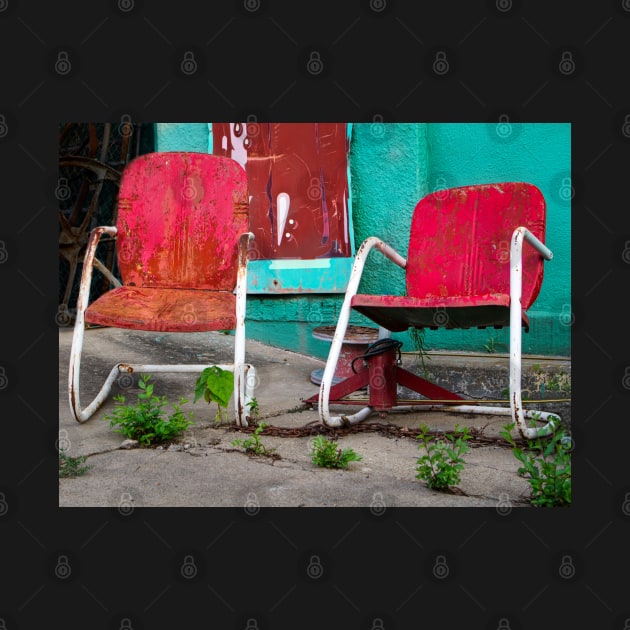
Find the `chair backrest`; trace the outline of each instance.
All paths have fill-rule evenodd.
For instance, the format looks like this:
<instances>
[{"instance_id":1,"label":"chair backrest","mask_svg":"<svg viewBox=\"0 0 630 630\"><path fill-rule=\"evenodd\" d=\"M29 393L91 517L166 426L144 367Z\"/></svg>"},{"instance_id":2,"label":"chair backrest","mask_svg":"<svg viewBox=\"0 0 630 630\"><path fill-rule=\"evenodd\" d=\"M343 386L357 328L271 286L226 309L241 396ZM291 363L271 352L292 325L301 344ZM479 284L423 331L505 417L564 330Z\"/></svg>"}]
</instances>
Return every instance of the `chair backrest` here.
<instances>
[{"instance_id":1,"label":"chair backrest","mask_svg":"<svg viewBox=\"0 0 630 630\"><path fill-rule=\"evenodd\" d=\"M236 285L238 244L239 235L248 230L248 200L247 177L241 166L234 160L209 154L185 152L157 152L141 156L131 161L123 170L118 201L117 236L118 264L123 284L147 287L188 288L232 291Z\"/></svg>"},{"instance_id":2,"label":"chair backrest","mask_svg":"<svg viewBox=\"0 0 630 630\"><path fill-rule=\"evenodd\" d=\"M406 276L407 295L415 297L446 297L483 295L500 293L509 294L509 279L510 275L509 254L512 235L516 227L524 226L544 243L545 235L546 205L541 191L534 185L518 182L468 186L437 191L426 196L416 206L412 219ZM543 277L543 260L533 247L523 244L523 272L522 307L525 311L534 301L539 293Z\"/></svg>"}]
</instances>

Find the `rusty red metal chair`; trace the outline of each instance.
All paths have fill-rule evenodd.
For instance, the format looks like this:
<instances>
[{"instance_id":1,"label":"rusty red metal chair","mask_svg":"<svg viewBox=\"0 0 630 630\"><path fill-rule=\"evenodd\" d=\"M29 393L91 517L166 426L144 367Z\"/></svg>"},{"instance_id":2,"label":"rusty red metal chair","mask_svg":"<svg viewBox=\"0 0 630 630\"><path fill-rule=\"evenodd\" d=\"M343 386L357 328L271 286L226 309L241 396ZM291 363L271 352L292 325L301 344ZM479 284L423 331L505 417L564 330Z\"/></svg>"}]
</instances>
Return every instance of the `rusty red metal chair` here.
<instances>
[{"instance_id":1,"label":"rusty red metal chair","mask_svg":"<svg viewBox=\"0 0 630 630\"><path fill-rule=\"evenodd\" d=\"M186 152L155 152L135 158L123 170L120 186L116 226L102 226L92 229L87 247L78 299L69 370L69 401L73 416L79 423L87 420L105 400L119 375L137 372L200 372L209 365L149 365L119 363L113 367L100 391L89 405L82 407L80 397L80 369L86 323L125 329L167 332L195 332L219 330L235 330L234 363L220 366L234 372L234 399L237 424L247 425L247 412L253 396L256 369L245 362L245 319L247 252L249 240L247 176L241 166L231 159L207 154ZM122 282L110 276L114 287L89 304L90 291L96 248L102 235L115 236L118 266Z\"/></svg>"},{"instance_id":2,"label":"rusty red metal chair","mask_svg":"<svg viewBox=\"0 0 630 630\"><path fill-rule=\"evenodd\" d=\"M540 189L520 181L453 188L428 194L413 210L407 259L376 237L368 237L358 250L322 378L318 400L320 418L327 426L340 426L360 422L374 412L386 412L397 406L397 386L402 385L424 397L413 403L419 409L446 409L450 411L510 415L522 435L528 438L552 434L560 419L556 414L523 410L521 387L522 329L529 330L527 311L538 296L543 278L545 260L551 260L553 254L544 244L546 220L546 204ZM509 406L480 406L399 366L397 359L398 346L382 340L410 328L435 329L501 328L505 326L510 328L509 383ZM360 371L334 386L332 381L351 310L361 313L379 325L381 341ZM356 294L367 257L374 248L405 271L406 296ZM369 405L351 415L332 416L329 404L348 402L347 395L367 385L369 393ZM526 419L546 422L545 426L527 426Z\"/></svg>"}]
</instances>

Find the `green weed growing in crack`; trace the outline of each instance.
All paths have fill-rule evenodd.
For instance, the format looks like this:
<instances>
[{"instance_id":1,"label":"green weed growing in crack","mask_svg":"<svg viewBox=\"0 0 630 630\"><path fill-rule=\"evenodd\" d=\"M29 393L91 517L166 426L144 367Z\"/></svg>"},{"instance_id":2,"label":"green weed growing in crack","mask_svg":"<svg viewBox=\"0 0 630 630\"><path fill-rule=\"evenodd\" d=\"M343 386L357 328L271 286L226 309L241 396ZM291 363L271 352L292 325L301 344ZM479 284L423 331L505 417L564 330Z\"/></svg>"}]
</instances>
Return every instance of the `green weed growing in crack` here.
<instances>
[{"instance_id":1,"label":"green weed growing in crack","mask_svg":"<svg viewBox=\"0 0 630 630\"><path fill-rule=\"evenodd\" d=\"M255 397L250 400L250 401L248 405L249 409L250 416L253 418L258 417L260 414L260 409L259 404L256 398Z\"/></svg>"},{"instance_id":2,"label":"green weed growing in crack","mask_svg":"<svg viewBox=\"0 0 630 630\"><path fill-rule=\"evenodd\" d=\"M422 372L425 376L429 373L425 361L431 358L428 353L426 347L425 334L426 332L424 328L420 329L412 327L409 331L409 335L413 345L421 362L422 368Z\"/></svg>"},{"instance_id":3,"label":"green weed growing in crack","mask_svg":"<svg viewBox=\"0 0 630 630\"><path fill-rule=\"evenodd\" d=\"M134 406L125 404L126 398L121 395L113 397L117 404L113 413L105 415L104 419L110 421L110 426L118 433L122 433L126 438L138 440L141 445L147 446L175 438L193 424L191 412L187 418L179 406L188 402L181 397L178 404L173 405L174 412L168 416L163 408L168 405L167 397L154 395L154 385L150 383L151 375L141 375L138 385L141 390L137 397L137 402Z\"/></svg>"},{"instance_id":4,"label":"green weed growing in crack","mask_svg":"<svg viewBox=\"0 0 630 630\"><path fill-rule=\"evenodd\" d=\"M518 468L518 474L525 478L530 485L531 491L530 503L537 507L562 507L571 505L571 439L569 433L560 425L552 435L528 440L526 448L520 448L516 443L511 433L515 425L511 423L504 426L501 435L512 447L515 458L523 465Z\"/></svg>"},{"instance_id":5,"label":"green weed growing in crack","mask_svg":"<svg viewBox=\"0 0 630 630\"><path fill-rule=\"evenodd\" d=\"M455 426L455 431L451 434L446 433L443 438L436 438L429 434L429 428L424 424L420 427L421 433L416 437L421 442L418 448L426 452L417 459L416 478L426 481L429 488L439 491L445 491L460 482L461 474L465 463L463 457L470 449L467 442L471 437L468 427Z\"/></svg>"},{"instance_id":6,"label":"green weed growing in crack","mask_svg":"<svg viewBox=\"0 0 630 630\"><path fill-rule=\"evenodd\" d=\"M232 441L232 445L243 449L248 453L259 456L272 456L275 449L266 447L262 442L260 435L262 432L269 424L262 422L256 428L251 436L245 439L236 439Z\"/></svg>"},{"instance_id":7,"label":"green weed growing in crack","mask_svg":"<svg viewBox=\"0 0 630 630\"><path fill-rule=\"evenodd\" d=\"M83 475L93 467L92 465L85 465L88 456L80 456L74 457L68 456L64 449L59 449L59 464L58 468L59 478L69 478Z\"/></svg>"},{"instance_id":8,"label":"green weed growing in crack","mask_svg":"<svg viewBox=\"0 0 630 630\"><path fill-rule=\"evenodd\" d=\"M309 455L313 464L321 467L330 468L340 468L347 469L350 461L362 461L362 456L358 454L351 448L341 449L335 441L326 439L323 435L318 435L312 439L312 448Z\"/></svg>"},{"instance_id":9,"label":"green weed growing in crack","mask_svg":"<svg viewBox=\"0 0 630 630\"><path fill-rule=\"evenodd\" d=\"M195 390L193 403L196 403L199 398L203 397L209 405L215 401L218 407L214 422L219 423L227 419L227 407L233 393L234 387L234 373L216 366L209 366L202 371L195 384Z\"/></svg>"},{"instance_id":10,"label":"green weed growing in crack","mask_svg":"<svg viewBox=\"0 0 630 630\"><path fill-rule=\"evenodd\" d=\"M492 354L497 352L499 347L504 351L508 351L508 347L505 343L498 341L498 337L495 333L491 333L488 338L486 343L484 345L485 351Z\"/></svg>"}]
</instances>

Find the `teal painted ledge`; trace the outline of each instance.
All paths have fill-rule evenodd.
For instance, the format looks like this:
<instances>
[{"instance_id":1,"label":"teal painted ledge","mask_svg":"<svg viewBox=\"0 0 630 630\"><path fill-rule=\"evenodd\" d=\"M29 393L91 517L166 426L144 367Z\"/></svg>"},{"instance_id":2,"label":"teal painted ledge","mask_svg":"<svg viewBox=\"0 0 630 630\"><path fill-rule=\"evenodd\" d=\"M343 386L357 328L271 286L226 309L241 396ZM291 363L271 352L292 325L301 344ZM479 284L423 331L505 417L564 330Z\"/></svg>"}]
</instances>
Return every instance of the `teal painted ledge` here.
<instances>
[{"instance_id":1,"label":"teal painted ledge","mask_svg":"<svg viewBox=\"0 0 630 630\"><path fill-rule=\"evenodd\" d=\"M314 260L292 259L254 260L248 262L247 270L248 282L247 290L248 294L323 293L341 293L345 292L349 279L354 258L323 258Z\"/></svg>"}]
</instances>

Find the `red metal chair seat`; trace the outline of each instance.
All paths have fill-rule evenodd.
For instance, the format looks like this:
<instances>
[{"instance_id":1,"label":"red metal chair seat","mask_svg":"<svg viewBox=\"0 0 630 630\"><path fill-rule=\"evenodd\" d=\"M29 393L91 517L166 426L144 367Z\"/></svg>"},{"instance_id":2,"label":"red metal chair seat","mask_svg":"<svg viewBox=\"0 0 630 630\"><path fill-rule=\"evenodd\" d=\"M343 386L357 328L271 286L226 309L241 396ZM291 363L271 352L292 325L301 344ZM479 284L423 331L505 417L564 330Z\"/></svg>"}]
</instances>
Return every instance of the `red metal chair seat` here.
<instances>
[{"instance_id":1,"label":"red metal chair seat","mask_svg":"<svg viewBox=\"0 0 630 630\"><path fill-rule=\"evenodd\" d=\"M236 325L236 297L233 293L200 291L189 289L184 289L124 286L113 290L103 295L90 305L85 312L85 321L89 323L127 329L178 332L199 332L215 330L233 330Z\"/></svg>"}]
</instances>

